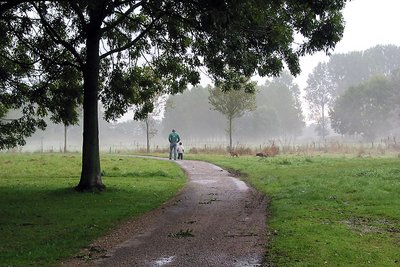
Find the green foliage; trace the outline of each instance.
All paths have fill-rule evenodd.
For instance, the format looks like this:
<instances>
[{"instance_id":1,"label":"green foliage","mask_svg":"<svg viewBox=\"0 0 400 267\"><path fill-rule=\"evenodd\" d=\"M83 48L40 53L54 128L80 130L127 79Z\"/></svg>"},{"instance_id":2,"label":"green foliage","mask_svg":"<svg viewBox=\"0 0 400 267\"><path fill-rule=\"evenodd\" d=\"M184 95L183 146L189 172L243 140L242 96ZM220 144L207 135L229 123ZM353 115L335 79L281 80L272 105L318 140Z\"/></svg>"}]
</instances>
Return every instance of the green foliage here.
<instances>
[{"instance_id":1,"label":"green foliage","mask_svg":"<svg viewBox=\"0 0 400 267\"><path fill-rule=\"evenodd\" d=\"M313 72L309 76L305 90L306 93L305 98L309 105L310 109L310 118L316 120L317 124L317 131L318 135L324 138L328 133L327 127L328 125L328 121L327 114L329 109L333 102L337 87L336 81L333 76L329 71L328 64L326 63L320 63L314 68Z\"/></svg>"},{"instance_id":2,"label":"green foliage","mask_svg":"<svg viewBox=\"0 0 400 267\"><path fill-rule=\"evenodd\" d=\"M393 45L388 45L384 46L380 45L363 51L357 51L344 54L335 54L331 55L328 62L318 64L309 77L307 82L308 86L305 88L306 94L305 98L309 105L311 113L311 119L316 120L318 134L323 137L328 133L328 128L329 120L327 115L330 109L336 109L336 112L341 112L334 107L336 99L345 94L349 87L356 87L377 75L381 75L388 76L400 68L400 48ZM337 122L333 122L336 124L334 127L337 129ZM345 133L347 129L340 132Z\"/></svg>"},{"instance_id":3,"label":"green foliage","mask_svg":"<svg viewBox=\"0 0 400 267\"><path fill-rule=\"evenodd\" d=\"M7 113L8 111L4 105L0 103L0 119L3 119Z\"/></svg>"},{"instance_id":4,"label":"green foliage","mask_svg":"<svg viewBox=\"0 0 400 267\"><path fill-rule=\"evenodd\" d=\"M228 124L227 131L229 135L229 148L232 149L233 120L237 118L241 117L247 112L254 110L256 107L256 97L254 93L254 89L255 83L249 81L249 78L241 77L237 77L235 74L233 77L233 81L229 81L225 83L219 83L219 87L209 88L209 95L208 99L210 104L212 105L213 109L221 113L226 117ZM233 83L235 83L235 87L233 89L228 87Z\"/></svg>"},{"instance_id":5,"label":"green foliage","mask_svg":"<svg viewBox=\"0 0 400 267\"><path fill-rule=\"evenodd\" d=\"M2 266L51 266L63 259L73 256L82 248L89 245L92 241L127 219L138 216L159 206L174 195L183 185L185 181L185 176L178 166L169 162L157 161L145 159L103 155L102 163L104 175L103 179L108 185L108 192L84 194L77 193L72 188L78 179L80 171L80 158L78 154L0 154L1 171L0 176L0 257Z\"/></svg>"},{"instance_id":6,"label":"green foliage","mask_svg":"<svg viewBox=\"0 0 400 267\"><path fill-rule=\"evenodd\" d=\"M44 117L51 108L52 96L44 85L63 79L66 68L74 67L83 81L83 86L73 100L68 93L64 98L75 104L82 98L84 116L82 173L80 182L76 189L82 191L90 190L94 187L104 189L100 176L100 167L98 129L98 99L102 100L107 108L105 117L112 119L120 117L130 105L135 105L137 118L144 118L152 109L152 99L163 93L177 94L187 88L188 83L196 84L200 81L199 67L205 66L216 81L231 80L230 72L249 77L257 72L261 76L278 75L286 64L293 74L299 74L299 57L320 50L331 51L342 36L344 24L341 12L347 0L328 1L266 1L251 0L245 1L173 1L169 0L129 1L105 0L99 2L85 1L23 1L13 5L1 5L0 13L6 17L4 30L9 38L1 41L0 56L7 64L29 67L18 77L19 71L13 70L8 73L11 81L17 84L27 81L23 86L0 87L0 100L12 96L9 105L19 109L28 106L30 111L23 113L29 118ZM294 40L299 33L303 36L300 42ZM31 123L31 130L38 126Z\"/></svg>"},{"instance_id":7,"label":"green foliage","mask_svg":"<svg viewBox=\"0 0 400 267\"><path fill-rule=\"evenodd\" d=\"M373 78L364 83L354 87L350 87L345 93L338 98L330 114L332 122L332 128L337 132L341 134L360 134L367 140L372 141L380 134L386 132L392 127L390 119L396 118L398 114L395 112L398 108L397 100L399 89L398 84L394 81L381 76Z\"/></svg>"},{"instance_id":8,"label":"green foliage","mask_svg":"<svg viewBox=\"0 0 400 267\"><path fill-rule=\"evenodd\" d=\"M42 85L41 84L40 94L48 94L48 109L51 115L50 116L51 121L55 123L61 123L66 126L75 125L79 119L79 108L81 107L83 99L81 94L82 82L81 74L74 68L70 67L64 67L60 72L55 80L49 81ZM38 101L39 106L43 104Z\"/></svg>"},{"instance_id":9,"label":"green foliage","mask_svg":"<svg viewBox=\"0 0 400 267\"><path fill-rule=\"evenodd\" d=\"M105 118L108 120L115 120L120 116L126 113L128 108L132 105L136 106L136 111L134 117L137 120L142 120L146 118L148 114L152 112L154 108L154 102L158 94L164 90L164 81L155 75L153 70L149 67L133 67L128 72L118 67L113 70L111 75L109 84L104 90L102 97L102 101L106 110L105 113Z\"/></svg>"},{"instance_id":10,"label":"green foliage","mask_svg":"<svg viewBox=\"0 0 400 267\"><path fill-rule=\"evenodd\" d=\"M44 130L46 124L44 120L40 118L35 118L29 117L26 113L22 115L18 112L12 112L13 115L19 116L15 118L7 115L3 117L0 117L0 150L14 147L18 145L22 146L26 144L25 138L32 135L36 130L38 128ZM25 107L24 110L29 113L32 111L32 107ZM4 108L3 111L5 112L8 108Z\"/></svg>"},{"instance_id":11,"label":"green foliage","mask_svg":"<svg viewBox=\"0 0 400 267\"><path fill-rule=\"evenodd\" d=\"M35 100L31 100L37 97L37 93L29 92L29 79L26 77L31 77L34 73L34 59L30 58L28 50L22 43L16 42L15 36L20 34L20 31L26 30L30 28L32 24L27 21L21 21L20 29L14 35L9 33L13 27L10 21L16 18L10 14L6 14L0 17L0 27L2 30L0 36L0 53L2 60L0 60L0 101L1 105L0 120L0 150L25 144L25 138L33 134L37 128L42 129L47 125L37 116L42 113L35 105ZM14 114L19 116L7 116L8 110ZM8 60L10 54L13 54L13 60ZM21 12L24 12L24 8L21 8ZM20 112L12 112L16 109ZM10 9L14 6L10 4ZM8 6L7 4L3 4L4 6Z\"/></svg>"},{"instance_id":12,"label":"green foliage","mask_svg":"<svg viewBox=\"0 0 400 267\"><path fill-rule=\"evenodd\" d=\"M279 77L274 78L272 81L267 81L264 85L257 88L258 93L257 98L257 109L264 109L266 114L259 116L264 118L265 121L264 126L264 130L260 129L259 134L265 136L295 136L300 134L302 129L304 126L304 118L302 112L300 97L300 90L297 84L294 83L293 78L288 72L282 72ZM261 117L260 120L254 119L253 123L257 125L257 127L261 127L263 120ZM268 111L270 114L268 117Z\"/></svg>"},{"instance_id":13,"label":"green foliage","mask_svg":"<svg viewBox=\"0 0 400 267\"><path fill-rule=\"evenodd\" d=\"M392 45L379 45L363 51L356 51L344 54L333 54L330 58L328 63L329 72L333 79L337 83L334 96L337 97L344 93L349 87L358 85L363 82L364 82L377 75L388 75L392 72L400 68L400 47Z\"/></svg>"},{"instance_id":14,"label":"green foliage","mask_svg":"<svg viewBox=\"0 0 400 267\"><path fill-rule=\"evenodd\" d=\"M330 51L342 36L344 24L341 12L346 0L313 2L295 1L271 2L250 0L229 2L217 1L125 1L106 0L96 3L85 1L21 1L2 3L0 7L2 35L0 46L2 61L0 68L0 81L8 83L1 87L0 97L3 102L6 98L9 107L21 109L28 118L19 123L31 123L32 132L42 122L33 120L53 112L55 121L62 121L67 125L76 122L76 109L85 96L84 111L88 113L100 97L107 109L105 113L108 120L120 117L130 105L135 105L138 120L153 109L151 100L162 92L173 94L184 91L188 83L195 84L199 82L199 66L205 66L217 82L231 80L228 69L247 77L257 73L262 76L279 74L286 63L293 75L299 73L299 57L319 50ZM297 34L303 35L302 41L294 40ZM64 75L71 72L70 68L76 69L74 75Z\"/></svg>"},{"instance_id":15,"label":"green foliage","mask_svg":"<svg viewBox=\"0 0 400 267\"><path fill-rule=\"evenodd\" d=\"M399 263L400 255L398 248L398 241L400 237L400 213L399 209L400 201L398 194L400 188L398 158L352 158L325 156L307 157L280 156L273 158L240 157L234 160L226 156L206 156L196 155L196 158L207 160L238 173L242 173L243 178L270 198L268 227L269 243L266 257L268 265L277 266L395 266Z\"/></svg>"},{"instance_id":16,"label":"green foliage","mask_svg":"<svg viewBox=\"0 0 400 267\"><path fill-rule=\"evenodd\" d=\"M221 89L226 86L211 88L209 88L209 95L208 100L215 110L221 113L229 120L235 119L243 116L246 112L254 110L256 107L255 94L251 92L246 91L249 82L247 82L242 84L238 89Z\"/></svg>"}]
</instances>

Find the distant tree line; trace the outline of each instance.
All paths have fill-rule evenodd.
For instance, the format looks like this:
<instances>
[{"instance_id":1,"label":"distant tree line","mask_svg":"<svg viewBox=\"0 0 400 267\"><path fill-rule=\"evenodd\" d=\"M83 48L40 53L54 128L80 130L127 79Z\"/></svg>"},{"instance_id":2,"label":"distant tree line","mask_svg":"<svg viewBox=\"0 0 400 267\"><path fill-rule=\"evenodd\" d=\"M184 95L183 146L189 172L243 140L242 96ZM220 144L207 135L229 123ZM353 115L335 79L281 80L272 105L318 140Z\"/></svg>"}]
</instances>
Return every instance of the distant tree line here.
<instances>
[{"instance_id":1,"label":"distant tree line","mask_svg":"<svg viewBox=\"0 0 400 267\"><path fill-rule=\"evenodd\" d=\"M76 124L65 127L64 125L53 123L50 118L43 118L47 125L47 126L45 131L37 131L30 137L25 140L27 140L26 149L29 151L38 151L42 150L47 151L51 150L58 151L64 151L64 146L67 153L82 149L82 139L83 123L82 118L78 120ZM126 149L133 149L142 148L145 146L146 138L146 133L145 122L133 120L133 114L131 119L117 122L108 122L102 117L104 112L100 109L99 128L99 134L101 138L101 146L102 150L107 150L122 147ZM155 122L158 129L159 127L159 120ZM66 140L64 140L65 135L66 133Z\"/></svg>"},{"instance_id":2,"label":"distant tree line","mask_svg":"<svg viewBox=\"0 0 400 267\"><path fill-rule=\"evenodd\" d=\"M331 127L337 134L359 136L370 141L381 135L390 134L393 129L398 128L399 121L398 102L399 80L398 75L400 67L400 47L392 45L380 45L363 51L352 52L345 54L335 54L331 56L328 62L320 62L309 76L305 90L305 98L310 108L310 119L315 120L317 134L323 138L327 136Z\"/></svg>"},{"instance_id":3,"label":"distant tree line","mask_svg":"<svg viewBox=\"0 0 400 267\"><path fill-rule=\"evenodd\" d=\"M331 123L333 130L338 133L345 135L359 135L368 141L373 141L379 136L391 134L399 125L399 116L400 76L398 71L388 76L379 75L375 76L364 82L356 86L351 86L341 95L337 98L334 105L330 111Z\"/></svg>"},{"instance_id":4,"label":"distant tree line","mask_svg":"<svg viewBox=\"0 0 400 267\"><path fill-rule=\"evenodd\" d=\"M391 45L386 46L377 46L365 51L331 55L329 61L319 63L309 76L304 98L309 106L310 118L317 123L316 131L318 135L324 138L332 131L343 136L361 137L371 142L378 137L397 133L399 122L400 47ZM193 143L215 142L221 143L229 141L229 129L225 115L215 110L209 101L210 91L218 86L197 86L176 95L170 95L164 104L154 104L158 108L164 108L164 114L151 114L140 122L130 120L117 123L109 123L104 120L99 120L99 126L102 144L140 144L142 148L147 141L147 150L154 144L161 144L172 129L177 129L185 140L189 140ZM255 108L234 119L232 125L233 142L245 144L252 143L265 143L278 138L294 138L301 136L305 123L301 102L300 89L288 72L282 72L279 77L268 80L264 84L255 86ZM43 137L47 140L62 140L65 125L54 125L48 120L47 132L39 132L29 139L38 141ZM68 140L82 139L82 121L78 121L78 126L71 125L67 127ZM3 120L19 116L17 111L7 112L0 104L0 114ZM146 119L149 123L146 128Z\"/></svg>"},{"instance_id":5,"label":"distant tree line","mask_svg":"<svg viewBox=\"0 0 400 267\"><path fill-rule=\"evenodd\" d=\"M294 83L293 78L289 73L283 72L280 77L275 78L262 85L255 87L255 107L233 121L233 134L236 141L243 143L267 142L271 138L288 137L286 136L295 137L300 135L305 124L300 101L300 91L298 85ZM199 86L178 95L170 96L167 102L164 118L162 121L163 134L166 135L172 129L178 129L186 139L193 140L226 140L229 133L226 119L222 113L216 111L209 101L210 92L214 91L211 85L207 88Z\"/></svg>"}]
</instances>

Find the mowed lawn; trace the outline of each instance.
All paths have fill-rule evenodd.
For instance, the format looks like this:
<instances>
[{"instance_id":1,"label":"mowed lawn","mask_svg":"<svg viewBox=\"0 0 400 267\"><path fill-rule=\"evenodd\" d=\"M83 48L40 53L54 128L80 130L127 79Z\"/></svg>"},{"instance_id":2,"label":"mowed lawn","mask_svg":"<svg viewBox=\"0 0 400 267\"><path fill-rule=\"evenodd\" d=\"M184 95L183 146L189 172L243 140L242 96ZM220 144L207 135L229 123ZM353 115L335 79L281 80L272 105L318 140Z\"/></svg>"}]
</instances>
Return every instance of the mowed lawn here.
<instances>
[{"instance_id":1,"label":"mowed lawn","mask_svg":"<svg viewBox=\"0 0 400 267\"><path fill-rule=\"evenodd\" d=\"M77 193L72 188L78 184L81 170L81 154L11 154L5 153L0 155L0 266L46 266L55 265L61 260L76 254L80 248L87 246L95 239L128 218L137 216L157 207L175 195L182 187L186 181L183 171L175 164L165 161L108 155L101 155L101 166L104 175L103 180L107 188L105 192L97 193Z\"/></svg>"},{"instance_id":2,"label":"mowed lawn","mask_svg":"<svg viewBox=\"0 0 400 267\"><path fill-rule=\"evenodd\" d=\"M270 201L268 227L269 244L266 259L270 266L400 266L400 158L386 157L366 158L335 156L278 156L274 158L260 158L248 156L233 158L226 156L216 156L186 155L186 158L194 158L209 161L227 169L242 174L242 178L267 195Z\"/></svg>"}]
</instances>

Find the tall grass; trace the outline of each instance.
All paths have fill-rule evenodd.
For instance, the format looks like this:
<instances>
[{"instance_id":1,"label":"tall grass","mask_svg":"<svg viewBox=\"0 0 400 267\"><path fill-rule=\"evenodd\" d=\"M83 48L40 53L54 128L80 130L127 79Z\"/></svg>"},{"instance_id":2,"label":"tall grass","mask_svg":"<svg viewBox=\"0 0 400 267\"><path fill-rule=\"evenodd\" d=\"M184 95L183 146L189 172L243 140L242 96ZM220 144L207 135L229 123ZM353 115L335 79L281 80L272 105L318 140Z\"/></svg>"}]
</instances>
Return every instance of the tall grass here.
<instances>
[{"instance_id":1,"label":"tall grass","mask_svg":"<svg viewBox=\"0 0 400 267\"><path fill-rule=\"evenodd\" d=\"M305 156L328 155L343 155L363 157L391 155L390 156L400 156L400 147L395 138L386 138L372 142L362 142L355 140L334 139L302 142L295 142L292 140L272 139L260 144L244 144L238 143L233 146L233 150L240 155L255 155L260 152L266 153L273 147L278 148L280 154L287 155ZM229 147L223 143L184 143L186 153L191 154L228 155L229 151ZM153 155L166 155L169 151L168 145L164 146L157 146L150 148ZM147 154L145 148L130 149L122 149L113 150L112 153L132 153Z\"/></svg>"},{"instance_id":2,"label":"tall grass","mask_svg":"<svg viewBox=\"0 0 400 267\"><path fill-rule=\"evenodd\" d=\"M400 160L396 158L380 157L309 156L280 156L273 158L242 157L232 158L225 156L196 155L194 156L186 155L186 158L194 157L198 159L207 160L230 170L241 173L243 178L260 191L266 194L270 200L268 225L269 245L266 257L270 266L400 266Z\"/></svg>"},{"instance_id":3,"label":"tall grass","mask_svg":"<svg viewBox=\"0 0 400 267\"><path fill-rule=\"evenodd\" d=\"M104 175L103 180L107 187L106 191L101 193L77 193L72 188L79 182L80 168L80 154L0 154L0 266L49 266L78 252L80 248L87 246L93 240L103 234L122 221L142 214L159 206L168 199L175 195L185 182L185 177L179 167L169 162L158 161L154 160L103 155L101 162Z\"/></svg>"}]
</instances>

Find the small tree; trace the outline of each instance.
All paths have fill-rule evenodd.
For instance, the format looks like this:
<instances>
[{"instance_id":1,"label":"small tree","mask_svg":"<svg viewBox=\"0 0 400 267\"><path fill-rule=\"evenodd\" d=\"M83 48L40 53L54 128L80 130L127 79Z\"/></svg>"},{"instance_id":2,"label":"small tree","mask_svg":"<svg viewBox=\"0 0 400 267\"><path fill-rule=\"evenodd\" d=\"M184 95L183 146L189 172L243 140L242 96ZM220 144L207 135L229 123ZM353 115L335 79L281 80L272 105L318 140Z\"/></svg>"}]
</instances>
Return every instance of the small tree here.
<instances>
[{"instance_id":1,"label":"small tree","mask_svg":"<svg viewBox=\"0 0 400 267\"><path fill-rule=\"evenodd\" d=\"M256 98L254 91L255 83L249 81L249 79L242 76L237 76L233 75L231 79L226 82L219 83L217 87L209 89L209 103L213 106L214 110L218 111L224 115L227 119L228 125L227 131L229 136L229 146L230 152L232 149L232 140L233 124L233 120L242 116L248 111L253 111L256 107Z\"/></svg>"},{"instance_id":2,"label":"small tree","mask_svg":"<svg viewBox=\"0 0 400 267\"><path fill-rule=\"evenodd\" d=\"M327 63L319 63L310 75L307 81L307 86L305 89L306 93L305 98L308 102L310 109L311 114L310 115L311 119L316 120L317 124L317 132L324 140L328 132L327 127L328 123L327 118L328 109L333 101L333 97L337 85L332 77L329 72L327 67Z\"/></svg>"},{"instance_id":3,"label":"small tree","mask_svg":"<svg viewBox=\"0 0 400 267\"><path fill-rule=\"evenodd\" d=\"M158 130L156 126L157 123L156 118L159 117L165 105L166 101L166 95L158 97L154 102L154 105L153 112L147 114L146 117L141 120L142 122L142 126L146 134L146 150L148 154L150 151L150 139L154 137L158 132Z\"/></svg>"}]
</instances>

